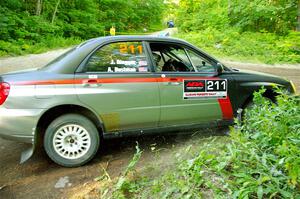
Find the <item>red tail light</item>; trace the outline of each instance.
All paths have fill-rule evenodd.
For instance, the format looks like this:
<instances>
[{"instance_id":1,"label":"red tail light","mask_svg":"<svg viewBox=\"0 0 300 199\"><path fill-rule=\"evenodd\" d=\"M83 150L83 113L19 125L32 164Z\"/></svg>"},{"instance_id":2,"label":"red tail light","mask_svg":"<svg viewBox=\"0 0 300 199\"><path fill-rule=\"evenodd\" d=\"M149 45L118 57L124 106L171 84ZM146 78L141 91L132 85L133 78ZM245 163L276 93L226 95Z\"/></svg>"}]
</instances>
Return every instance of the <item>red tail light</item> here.
<instances>
[{"instance_id":1,"label":"red tail light","mask_svg":"<svg viewBox=\"0 0 300 199\"><path fill-rule=\"evenodd\" d=\"M10 85L8 83L4 82L0 82L0 105L2 105L5 101L7 98L9 94L10 89Z\"/></svg>"}]
</instances>

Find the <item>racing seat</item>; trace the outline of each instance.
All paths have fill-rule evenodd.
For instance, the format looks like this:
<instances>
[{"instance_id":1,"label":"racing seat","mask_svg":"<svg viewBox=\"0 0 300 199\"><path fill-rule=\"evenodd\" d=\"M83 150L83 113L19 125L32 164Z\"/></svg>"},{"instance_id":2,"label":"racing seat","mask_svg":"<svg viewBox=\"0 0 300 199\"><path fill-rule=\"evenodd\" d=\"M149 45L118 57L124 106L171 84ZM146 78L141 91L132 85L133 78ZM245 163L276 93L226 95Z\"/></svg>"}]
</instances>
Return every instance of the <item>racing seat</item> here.
<instances>
[{"instance_id":1,"label":"racing seat","mask_svg":"<svg viewBox=\"0 0 300 199\"><path fill-rule=\"evenodd\" d=\"M181 62L179 62L171 58L171 59L168 60L164 65L162 69L162 71L168 71L175 72L173 71L181 72L185 72L189 71L187 67Z\"/></svg>"},{"instance_id":2,"label":"racing seat","mask_svg":"<svg viewBox=\"0 0 300 199\"><path fill-rule=\"evenodd\" d=\"M172 72L176 71L176 70L173 64L172 64L174 60L171 58L166 62L165 63L163 67L162 66L162 71L168 71Z\"/></svg>"}]
</instances>

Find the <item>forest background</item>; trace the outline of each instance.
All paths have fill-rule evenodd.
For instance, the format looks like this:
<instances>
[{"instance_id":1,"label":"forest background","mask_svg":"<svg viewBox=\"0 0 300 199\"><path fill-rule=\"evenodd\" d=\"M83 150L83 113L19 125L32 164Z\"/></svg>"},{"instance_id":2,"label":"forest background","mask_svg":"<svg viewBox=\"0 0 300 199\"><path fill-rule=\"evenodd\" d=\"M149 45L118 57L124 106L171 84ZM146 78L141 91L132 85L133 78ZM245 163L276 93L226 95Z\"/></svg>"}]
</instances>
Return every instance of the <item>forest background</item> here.
<instances>
[{"instance_id":1,"label":"forest background","mask_svg":"<svg viewBox=\"0 0 300 199\"><path fill-rule=\"evenodd\" d=\"M91 38L108 35L110 27L115 26L118 34L145 34L164 29L168 20L174 20L180 32L175 36L185 39L220 58L241 61L271 63L300 63L300 0L294 0L182 0L178 1L170 0L2 0L0 4L0 56L14 56L32 53L40 53L52 49L71 46Z\"/></svg>"}]
</instances>

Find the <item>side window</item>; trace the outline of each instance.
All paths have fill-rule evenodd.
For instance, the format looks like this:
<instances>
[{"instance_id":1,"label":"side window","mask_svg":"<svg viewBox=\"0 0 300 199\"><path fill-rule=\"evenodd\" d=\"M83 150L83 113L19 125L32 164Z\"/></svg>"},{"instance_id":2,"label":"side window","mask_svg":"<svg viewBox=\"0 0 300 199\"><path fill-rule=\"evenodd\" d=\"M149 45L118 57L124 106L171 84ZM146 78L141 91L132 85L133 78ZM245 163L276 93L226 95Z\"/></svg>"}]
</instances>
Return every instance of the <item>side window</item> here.
<instances>
[{"instance_id":1,"label":"side window","mask_svg":"<svg viewBox=\"0 0 300 199\"><path fill-rule=\"evenodd\" d=\"M175 60L177 60L180 64L179 66L177 62L177 65L178 67L174 67L178 70L176 71L187 72L193 72L194 70L194 69L188 57L184 48L178 46L177 48L172 48L170 52L176 57ZM176 66L176 62L175 65Z\"/></svg>"},{"instance_id":2,"label":"side window","mask_svg":"<svg viewBox=\"0 0 300 199\"><path fill-rule=\"evenodd\" d=\"M194 66L197 70L199 72L215 72L215 68L213 64L202 57L194 52L188 49L187 50L187 51Z\"/></svg>"},{"instance_id":3,"label":"side window","mask_svg":"<svg viewBox=\"0 0 300 199\"><path fill-rule=\"evenodd\" d=\"M156 66L156 72L191 72L195 71L195 70L188 57L186 52L184 48L178 45L174 44L154 43L150 43L150 47L152 52L152 56Z\"/></svg>"},{"instance_id":4,"label":"side window","mask_svg":"<svg viewBox=\"0 0 300 199\"><path fill-rule=\"evenodd\" d=\"M85 67L85 72L148 72L148 65L142 42L119 42L117 43L113 43L106 45L95 52L90 58L87 63Z\"/></svg>"}]
</instances>

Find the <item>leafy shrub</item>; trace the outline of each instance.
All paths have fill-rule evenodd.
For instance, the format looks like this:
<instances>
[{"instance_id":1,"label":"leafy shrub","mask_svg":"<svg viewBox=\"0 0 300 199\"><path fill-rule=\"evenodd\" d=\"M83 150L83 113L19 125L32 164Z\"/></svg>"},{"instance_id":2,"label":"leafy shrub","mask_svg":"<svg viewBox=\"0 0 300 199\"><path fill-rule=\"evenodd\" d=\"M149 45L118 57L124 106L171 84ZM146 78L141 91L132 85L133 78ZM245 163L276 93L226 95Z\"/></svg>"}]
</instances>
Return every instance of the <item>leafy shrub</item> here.
<instances>
[{"instance_id":1,"label":"leafy shrub","mask_svg":"<svg viewBox=\"0 0 300 199\"><path fill-rule=\"evenodd\" d=\"M254 107L246 112L246 122L236 130L232 130L231 135L231 144L224 146L219 155L212 158L206 158L204 165L209 168L210 172L217 174L221 179L223 186L215 186L217 191L215 193L220 195L227 194L234 198L296 198L300 197L300 161L299 157L300 149L300 110L299 101L292 97L283 94L277 97L277 104L273 104L261 95L266 91L263 89L254 95ZM209 154L209 152L204 153Z\"/></svg>"},{"instance_id":2,"label":"leafy shrub","mask_svg":"<svg viewBox=\"0 0 300 199\"><path fill-rule=\"evenodd\" d=\"M176 21L180 31L179 37L190 41L198 45L204 49L219 56L236 60L258 62L262 62L271 64L276 63L300 63L300 47L299 32L292 32L297 27L297 10L298 4L296 0L277 1L263 0L203 0L199 1L191 0L181 0L176 13Z\"/></svg>"},{"instance_id":3,"label":"leafy shrub","mask_svg":"<svg viewBox=\"0 0 300 199\"><path fill-rule=\"evenodd\" d=\"M297 10L298 4L297 0L274 1L266 0L246 0L242 1L238 0L203 0L199 1L191 0L181 0L177 12L177 21L180 28L185 31L197 31L209 28L214 28L224 30L233 27L241 32L248 31L258 32L262 31L275 33L283 35L296 28L297 22Z\"/></svg>"},{"instance_id":4,"label":"leafy shrub","mask_svg":"<svg viewBox=\"0 0 300 199\"><path fill-rule=\"evenodd\" d=\"M184 33L180 33L176 36L192 43L208 52L223 58L251 62L261 62L270 64L279 63L300 63L300 39L299 41L300 33L298 32L291 32L285 36L280 36L273 33L259 33L247 32L241 33L236 29L231 28L222 31L212 28L208 28L201 31Z\"/></svg>"},{"instance_id":5,"label":"leafy shrub","mask_svg":"<svg viewBox=\"0 0 300 199\"><path fill-rule=\"evenodd\" d=\"M10 42L8 42L0 40L0 56L12 56L28 54L42 53L51 49L67 47L81 43L83 41L79 38L73 37L69 38L57 37L49 37L51 36L43 38L38 43L26 40L20 39L16 41Z\"/></svg>"}]
</instances>

